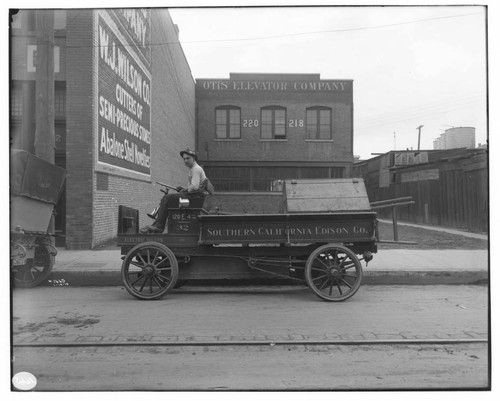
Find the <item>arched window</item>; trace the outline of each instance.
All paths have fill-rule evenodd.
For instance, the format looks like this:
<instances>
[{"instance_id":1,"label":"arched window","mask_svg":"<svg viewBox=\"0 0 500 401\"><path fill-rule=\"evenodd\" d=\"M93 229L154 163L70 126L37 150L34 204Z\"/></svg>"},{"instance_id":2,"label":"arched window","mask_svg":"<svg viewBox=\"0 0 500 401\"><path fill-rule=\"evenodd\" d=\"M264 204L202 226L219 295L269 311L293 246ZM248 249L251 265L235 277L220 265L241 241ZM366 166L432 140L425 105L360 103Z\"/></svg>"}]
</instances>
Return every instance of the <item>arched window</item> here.
<instances>
[{"instance_id":1,"label":"arched window","mask_svg":"<svg viewBox=\"0 0 500 401\"><path fill-rule=\"evenodd\" d=\"M215 108L216 134L216 139L237 139L241 138L241 111L240 107L232 106L220 106Z\"/></svg>"},{"instance_id":2,"label":"arched window","mask_svg":"<svg viewBox=\"0 0 500 401\"><path fill-rule=\"evenodd\" d=\"M307 138L311 140L328 140L332 139L332 112L331 108L320 106L314 106L306 109L306 116Z\"/></svg>"},{"instance_id":3,"label":"arched window","mask_svg":"<svg viewBox=\"0 0 500 401\"><path fill-rule=\"evenodd\" d=\"M286 108L278 106L269 106L261 108L261 139L286 139Z\"/></svg>"}]
</instances>

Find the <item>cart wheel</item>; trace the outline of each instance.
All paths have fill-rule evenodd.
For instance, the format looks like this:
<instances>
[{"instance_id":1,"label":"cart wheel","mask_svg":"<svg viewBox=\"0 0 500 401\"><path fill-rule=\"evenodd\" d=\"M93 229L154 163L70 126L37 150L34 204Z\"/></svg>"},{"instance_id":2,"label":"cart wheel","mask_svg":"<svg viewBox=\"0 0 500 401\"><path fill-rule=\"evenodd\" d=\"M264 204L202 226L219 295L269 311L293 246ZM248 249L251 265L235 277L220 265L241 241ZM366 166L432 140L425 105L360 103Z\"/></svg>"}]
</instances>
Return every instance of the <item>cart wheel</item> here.
<instances>
[{"instance_id":1,"label":"cart wheel","mask_svg":"<svg viewBox=\"0 0 500 401\"><path fill-rule=\"evenodd\" d=\"M43 282L50 276L54 262L50 249L46 244L37 244L35 246L33 259L28 259L26 264L21 266L13 266L12 269L15 287L26 288L31 288L39 285Z\"/></svg>"},{"instance_id":2,"label":"cart wheel","mask_svg":"<svg viewBox=\"0 0 500 401\"><path fill-rule=\"evenodd\" d=\"M122 269L122 280L127 291L132 295L142 300L147 300L158 299L165 295L175 284L178 276L178 265L176 257L169 248L162 244L154 242L148 242L137 245L130 250L123 262Z\"/></svg>"},{"instance_id":3,"label":"cart wheel","mask_svg":"<svg viewBox=\"0 0 500 401\"><path fill-rule=\"evenodd\" d=\"M320 247L313 251L309 257L306 263L305 273L306 281L311 290L319 297L328 301L343 301L349 298L356 293L360 286L362 278L362 267L360 262L355 253L343 246L334 244L328 244Z\"/></svg>"}]
</instances>

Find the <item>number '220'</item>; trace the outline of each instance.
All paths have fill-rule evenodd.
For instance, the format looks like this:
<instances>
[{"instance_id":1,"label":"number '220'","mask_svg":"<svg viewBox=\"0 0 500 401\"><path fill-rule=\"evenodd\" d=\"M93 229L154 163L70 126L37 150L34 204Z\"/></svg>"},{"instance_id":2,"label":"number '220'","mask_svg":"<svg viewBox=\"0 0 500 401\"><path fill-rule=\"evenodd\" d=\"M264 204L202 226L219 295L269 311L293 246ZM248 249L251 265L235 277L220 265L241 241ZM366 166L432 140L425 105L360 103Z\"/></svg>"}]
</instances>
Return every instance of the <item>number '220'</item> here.
<instances>
[{"instance_id":1,"label":"number '220'","mask_svg":"<svg viewBox=\"0 0 500 401\"><path fill-rule=\"evenodd\" d=\"M243 119L243 127L258 127L259 125L259 120L249 120L245 119L244 121Z\"/></svg>"}]
</instances>

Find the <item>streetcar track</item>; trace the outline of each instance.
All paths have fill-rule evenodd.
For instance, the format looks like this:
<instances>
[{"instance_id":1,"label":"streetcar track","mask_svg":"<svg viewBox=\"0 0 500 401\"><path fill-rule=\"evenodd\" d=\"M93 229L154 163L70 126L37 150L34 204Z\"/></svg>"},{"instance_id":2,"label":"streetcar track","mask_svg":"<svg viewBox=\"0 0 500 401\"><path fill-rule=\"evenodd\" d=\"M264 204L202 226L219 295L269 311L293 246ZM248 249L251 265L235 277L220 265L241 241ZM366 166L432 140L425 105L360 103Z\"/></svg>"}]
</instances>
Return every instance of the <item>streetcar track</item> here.
<instances>
[{"instance_id":1,"label":"streetcar track","mask_svg":"<svg viewBox=\"0 0 500 401\"><path fill-rule=\"evenodd\" d=\"M487 344L489 339L398 339L387 340L382 339L378 340L354 340L350 341L308 340L295 340L285 341L281 340L253 341L197 341L169 342L136 341L114 342L79 342L57 343L41 343L13 344L12 347L19 348L51 348L55 347L60 348L83 347L123 347L138 346L143 347L147 346L158 347L194 347L217 346L277 346L300 345L321 345L344 346L375 345L421 345L434 344L438 345L455 344Z\"/></svg>"}]
</instances>

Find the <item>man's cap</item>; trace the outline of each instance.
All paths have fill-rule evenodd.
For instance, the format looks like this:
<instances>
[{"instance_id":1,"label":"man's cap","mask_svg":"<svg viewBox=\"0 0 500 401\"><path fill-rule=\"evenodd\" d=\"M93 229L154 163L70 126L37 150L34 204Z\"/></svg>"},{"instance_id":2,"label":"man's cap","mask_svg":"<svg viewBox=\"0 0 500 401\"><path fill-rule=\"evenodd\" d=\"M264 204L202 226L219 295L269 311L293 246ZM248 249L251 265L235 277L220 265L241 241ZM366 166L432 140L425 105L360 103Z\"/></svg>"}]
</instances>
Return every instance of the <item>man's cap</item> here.
<instances>
[{"instance_id":1,"label":"man's cap","mask_svg":"<svg viewBox=\"0 0 500 401\"><path fill-rule=\"evenodd\" d=\"M190 156L194 157L195 161L197 159L197 155L195 151L194 151L189 148L187 148L187 149L180 152L181 157L183 157L184 154L190 155Z\"/></svg>"}]
</instances>

